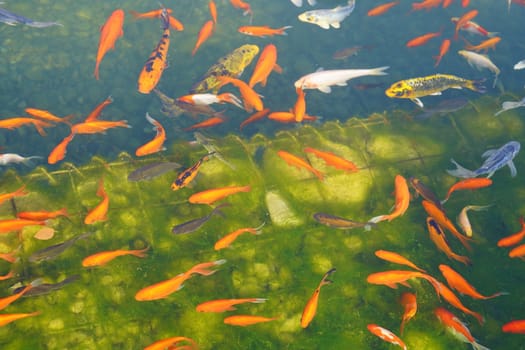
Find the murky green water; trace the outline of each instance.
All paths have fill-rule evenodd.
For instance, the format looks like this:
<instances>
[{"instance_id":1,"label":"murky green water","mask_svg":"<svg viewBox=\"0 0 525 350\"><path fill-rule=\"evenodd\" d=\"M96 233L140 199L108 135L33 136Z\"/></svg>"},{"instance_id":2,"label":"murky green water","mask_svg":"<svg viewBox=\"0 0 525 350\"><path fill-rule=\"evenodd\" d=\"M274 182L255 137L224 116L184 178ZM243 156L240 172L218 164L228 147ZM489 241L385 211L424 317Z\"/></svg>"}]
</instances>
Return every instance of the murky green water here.
<instances>
[{"instance_id":1,"label":"murky green water","mask_svg":"<svg viewBox=\"0 0 525 350\"><path fill-rule=\"evenodd\" d=\"M295 103L294 80L321 67L328 69L391 66L388 76L360 78L346 87L334 87L331 94L307 91L308 114L323 116L320 122L291 126L262 121L238 131L238 125L248 114L232 106L225 111L228 122L206 132L235 170L214 159L204 163L193 187L174 192L169 189L176 171L147 182L127 182L130 171L157 159L176 161L188 168L207 152L202 147L187 144L194 136L181 130L198 120L186 115L173 119L159 113L160 101L153 95L140 95L136 90L137 75L162 34L157 20L134 21L127 13L122 37L102 61L99 82L92 77L98 40L98 28L115 8L142 11L153 9L139 1L117 2L30 1L3 5L9 10L37 20L59 20L64 27L41 28L0 25L0 102L2 119L22 115L25 107L44 108L60 116L75 114L74 122L81 120L110 94L115 101L103 111L103 120L127 119L133 128L108 131L106 135L78 135L70 145L65 161L51 167L38 160L36 167L10 166L0 176L0 193L12 192L24 183L31 194L14 200L18 210L53 210L66 207L71 216L50 223L58 232L50 242L33 239L36 228L24 229L22 244L14 232L0 236L0 253L20 247L20 261L12 265L0 260L0 274L13 270L16 277L1 282L2 296L10 295L10 285L40 278L51 284L78 273L81 279L53 293L20 299L1 313L42 312L38 315L0 328L0 343L4 349L140 349L159 339L180 335L194 339L201 349L395 349L367 332L366 325L374 322L397 333L403 310L397 301L402 291L365 283L369 273L402 268L375 258L374 250L385 249L401 253L442 281L437 265L447 263L467 278L483 295L506 290L510 295L482 302L462 297L464 304L487 318L484 326L438 299L426 282L410 281L418 297L419 311L402 336L409 349L460 349L470 347L445 333L432 311L443 305L467 322L478 342L492 349L524 349L523 336L501 333L501 325L513 319L524 319L523 261L508 258L506 249L496 247L497 240L520 229L518 218L523 212L523 156L519 153L515 161L519 176L511 178L506 167L493 175L494 184L487 189L454 193L445 208L451 219L466 205L494 204L488 211L469 213L474 230L474 252L468 253L452 238L452 249L473 259L473 267L465 267L447 259L429 239L420 199L414 199L405 215L368 232L361 229L342 231L319 225L311 218L314 212L324 212L361 221L389 212L393 204L393 180L396 174L418 177L442 198L455 180L444 171L451 168L450 157L472 170L482 163L481 153L512 140L524 142L523 109L492 117L503 101L522 99L523 75L511 66L523 58L521 16L525 9L514 4L509 15L503 3L474 3L480 13L477 21L504 38L491 58L501 69L501 86L482 97L471 91L445 91L442 96L422 98L429 107L449 97L466 97L472 102L461 110L421 122L412 121L416 109L409 100L388 100L383 89L397 80L439 72L492 81L492 74L471 69L455 52L463 42L455 42L437 70L433 66L440 40L414 50L403 47L409 38L445 27L443 36L451 36L450 17L467 12L458 5L405 16L411 5L401 4L382 17L368 18L365 13L373 6L359 1L353 14L343 22L341 30L327 30L296 21L296 15L310 7L299 9L284 1L252 1L254 24L293 25L286 37L250 38L235 32L249 21L226 1L217 1L220 22L213 36L191 57L197 31L208 17L207 1L165 2L185 25L184 32L172 32L169 65L158 87L172 97L181 96L218 58L244 43L277 45L282 74L271 74L267 87L258 90L271 110L287 110ZM187 199L192 193L211 188L251 184L251 192L236 194L225 201L232 204L192 234L173 236L171 226L209 214L210 206L190 204ZM69 131L67 125L58 125L43 139L31 127L0 131L1 151L45 157ZM267 298L266 303L239 305L236 313L280 317L273 322L242 328L222 324L226 314L196 313L195 305L214 298ZM142 288L184 272L199 262L227 259L213 276L193 276L183 289L162 300L138 303L133 296ZM155 135L143 117L147 111L164 125L168 135L167 152L144 159L126 156ZM121 257L100 268L81 268L82 258L103 250L138 248L151 245L147 258ZM87 231L95 232L53 260L31 263L27 259L33 252ZM317 315L307 330L300 327L301 312L324 273L334 266L333 284L322 287ZM347 174L302 151L307 146L333 152L357 164L362 170ZM83 224L84 216L101 200L95 193L101 176L110 199L109 220L89 226ZM265 222L261 236L243 235L229 248L217 252L212 249L217 239L241 227L255 227ZM322 182L305 170L292 168L276 155L280 149L303 157L327 176ZM372 46L345 61L332 60L334 51L359 44ZM9 202L0 206L1 219L13 218L14 211ZM385 83L379 88L356 90L356 83ZM335 7L338 1L324 1L322 7ZM251 75L253 63L242 76Z\"/></svg>"}]
</instances>

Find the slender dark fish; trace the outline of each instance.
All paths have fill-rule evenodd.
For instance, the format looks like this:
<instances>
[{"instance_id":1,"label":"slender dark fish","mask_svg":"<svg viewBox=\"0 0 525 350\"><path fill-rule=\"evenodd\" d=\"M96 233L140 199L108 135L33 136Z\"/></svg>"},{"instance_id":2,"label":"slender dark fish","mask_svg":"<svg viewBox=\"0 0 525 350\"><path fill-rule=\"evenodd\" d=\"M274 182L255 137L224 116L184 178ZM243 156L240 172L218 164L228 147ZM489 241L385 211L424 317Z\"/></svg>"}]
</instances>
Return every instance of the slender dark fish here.
<instances>
[{"instance_id":1,"label":"slender dark fish","mask_svg":"<svg viewBox=\"0 0 525 350\"><path fill-rule=\"evenodd\" d=\"M411 185L418 194L428 201L432 202L435 205L440 209L443 210L443 208L441 204L441 202L435 193L427 186L423 183L417 178L413 177L409 177L409 181Z\"/></svg>"},{"instance_id":2,"label":"slender dark fish","mask_svg":"<svg viewBox=\"0 0 525 350\"><path fill-rule=\"evenodd\" d=\"M58 26L62 26L62 24L55 22L39 22L14 13L0 7L0 22L13 26L18 24L22 24L33 27L41 28L58 25Z\"/></svg>"},{"instance_id":3,"label":"slender dark fish","mask_svg":"<svg viewBox=\"0 0 525 350\"><path fill-rule=\"evenodd\" d=\"M344 230L363 227L368 230L376 223L364 222L359 222L325 213L318 212L318 213L313 214L313 218L318 222L327 226L338 229L344 229Z\"/></svg>"},{"instance_id":4,"label":"slender dark fish","mask_svg":"<svg viewBox=\"0 0 525 350\"><path fill-rule=\"evenodd\" d=\"M214 208L208 215L203 217L196 219L191 220L175 226L171 229L173 234L184 234L193 232L198 229L212 217L212 215L216 214L220 215L224 217L224 215L219 209L226 206L231 205L228 203L224 203Z\"/></svg>"},{"instance_id":5,"label":"slender dark fish","mask_svg":"<svg viewBox=\"0 0 525 350\"><path fill-rule=\"evenodd\" d=\"M461 98L455 98L449 99L442 101L434 107L430 108L425 108L423 113L418 114L413 118L416 120L424 120L429 118L437 114L444 114L454 112L459 110L466 106L469 102L468 99L459 97Z\"/></svg>"},{"instance_id":6,"label":"slender dark fish","mask_svg":"<svg viewBox=\"0 0 525 350\"><path fill-rule=\"evenodd\" d=\"M70 275L60 282L54 284L44 283L38 285L32 288L22 296L25 297L43 295L62 288L66 285L71 283L79 279L81 275ZM21 286L16 288L11 293L16 294L27 286Z\"/></svg>"},{"instance_id":7,"label":"slender dark fish","mask_svg":"<svg viewBox=\"0 0 525 350\"><path fill-rule=\"evenodd\" d=\"M46 260L50 260L55 258L62 253L67 249L73 245L77 240L86 238L94 232L85 232L85 233L75 236L70 239L60 243L47 247L35 252L28 258L29 262L37 262Z\"/></svg>"},{"instance_id":8,"label":"slender dark fish","mask_svg":"<svg viewBox=\"0 0 525 350\"><path fill-rule=\"evenodd\" d=\"M130 173L127 178L128 180L133 182L146 180L150 180L172 170L176 169L181 167L181 165L177 163L173 162L155 162L139 168Z\"/></svg>"}]
</instances>

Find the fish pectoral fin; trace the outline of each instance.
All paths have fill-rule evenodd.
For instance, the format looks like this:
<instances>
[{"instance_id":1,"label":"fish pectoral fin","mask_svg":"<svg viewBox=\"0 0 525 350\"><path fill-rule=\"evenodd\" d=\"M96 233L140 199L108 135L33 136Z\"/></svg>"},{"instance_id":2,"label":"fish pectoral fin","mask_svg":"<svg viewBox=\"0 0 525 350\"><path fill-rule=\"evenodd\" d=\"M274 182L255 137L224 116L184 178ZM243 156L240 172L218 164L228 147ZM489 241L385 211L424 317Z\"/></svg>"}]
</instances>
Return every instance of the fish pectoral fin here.
<instances>
[{"instance_id":1,"label":"fish pectoral fin","mask_svg":"<svg viewBox=\"0 0 525 350\"><path fill-rule=\"evenodd\" d=\"M431 94L433 96L438 96L443 94L439 91Z\"/></svg>"},{"instance_id":2,"label":"fish pectoral fin","mask_svg":"<svg viewBox=\"0 0 525 350\"><path fill-rule=\"evenodd\" d=\"M393 289L397 289L397 287L398 287L396 283L388 283L385 285Z\"/></svg>"},{"instance_id":3,"label":"fish pectoral fin","mask_svg":"<svg viewBox=\"0 0 525 350\"><path fill-rule=\"evenodd\" d=\"M330 24L325 22L320 22L316 23L322 28L328 30L330 28Z\"/></svg>"},{"instance_id":4,"label":"fish pectoral fin","mask_svg":"<svg viewBox=\"0 0 525 350\"><path fill-rule=\"evenodd\" d=\"M517 175L517 171L515 166L512 160L507 163L507 164L509 168L511 173L511 177L515 177Z\"/></svg>"},{"instance_id":5,"label":"fish pectoral fin","mask_svg":"<svg viewBox=\"0 0 525 350\"><path fill-rule=\"evenodd\" d=\"M424 106L424 105L420 99L418 98L413 98L409 100L411 100L411 101L421 108L425 107Z\"/></svg>"},{"instance_id":6,"label":"fish pectoral fin","mask_svg":"<svg viewBox=\"0 0 525 350\"><path fill-rule=\"evenodd\" d=\"M340 23L338 22L334 22L330 24L333 25L331 26L337 29L341 28L340 27Z\"/></svg>"},{"instance_id":7,"label":"fish pectoral fin","mask_svg":"<svg viewBox=\"0 0 525 350\"><path fill-rule=\"evenodd\" d=\"M345 82L340 82L335 85L339 86L347 86L347 83Z\"/></svg>"},{"instance_id":8,"label":"fish pectoral fin","mask_svg":"<svg viewBox=\"0 0 525 350\"><path fill-rule=\"evenodd\" d=\"M320 86L319 85L318 90L324 93L329 93L331 92L331 88L328 86Z\"/></svg>"}]
</instances>

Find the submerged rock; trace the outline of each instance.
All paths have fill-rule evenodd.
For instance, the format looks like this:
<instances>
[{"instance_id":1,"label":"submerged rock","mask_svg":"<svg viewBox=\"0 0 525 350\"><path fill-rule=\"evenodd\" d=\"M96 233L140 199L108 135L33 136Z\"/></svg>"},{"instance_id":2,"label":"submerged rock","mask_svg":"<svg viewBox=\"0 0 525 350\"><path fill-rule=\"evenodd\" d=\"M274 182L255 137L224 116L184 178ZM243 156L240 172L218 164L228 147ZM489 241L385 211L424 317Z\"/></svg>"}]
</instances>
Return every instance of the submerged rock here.
<instances>
[{"instance_id":1,"label":"submerged rock","mask_svg":"<svg viewBox=\"0 0 525 350\"><path fill-rule=\"evenodd\" d=\"M268 191L266 194L265 199L268 210L272 223L277 226L282 227L292 227L301 225L304 221L295 214L292 210L289 205L281 195L276 191Z\"/></svg>"}]
</instances>

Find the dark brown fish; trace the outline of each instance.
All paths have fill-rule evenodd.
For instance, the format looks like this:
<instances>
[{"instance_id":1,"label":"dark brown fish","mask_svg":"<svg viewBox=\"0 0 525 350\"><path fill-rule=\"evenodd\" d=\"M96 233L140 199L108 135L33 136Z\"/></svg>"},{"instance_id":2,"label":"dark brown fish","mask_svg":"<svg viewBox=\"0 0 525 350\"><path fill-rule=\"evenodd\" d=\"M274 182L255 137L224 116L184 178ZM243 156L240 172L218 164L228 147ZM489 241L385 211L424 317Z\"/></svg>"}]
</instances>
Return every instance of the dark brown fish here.
<instances>
[{"instance_id":1,"label":"dark brown fish","mask_svg":"<svg viewBox=\"0 0 525 350\"><path fill-rule=\"evenodd\" d=\"M146 180L150 180L172 170L176 169L181 167L181 165L177 163L173 162L155 162L139 168L130 173L127 178L128 180L133 182Z\"/></svg>"},{"instance_id":2,"label":"dark brown fish","mask_svg":"<svg viewBox=\"0 0 525 350\"><path fill-rule=\"evenodd\" d=\"M443 210L443 208L441 204L441 202L435 193L427 186L423 183L417 178L413 177L409 177L409 182L416 192L428 201L432 202L435 205L440 209Z\"/></svg>"},{"instance_id":3,"label":"dark brown fish","mask_svg":"<svg viewBox=\"0 0 525 350\"><path fill-rule=\"evenodd\" d=\"M226 206L231 205L228 203L224 203L219 205L212 210L209 214L203 217L195 219L176 225L172 229L172 234L184 234L194 232L207 222L215 213L224 217L224 215L219 209Z\"/></svg>"},{"instance_id":4,"label":"dark brown fish","mask_svg":"<svg viewBox=\"0 0 525 350\"><path fill-rule=\"evenodd\" d=\"M351 56L357 55L360 51L364 49L368 49L369 50L373 48L372 46L353 46L355 47L350 47L339 50L334 53L332 57L337 60L341 60L349 58Z\"/></svg>"},{"instance_id":5,"label":"dark brown fish","mask_svg":"<svg viewBox=\"0 0 525 350\"><path fill-rule=\"evenodd\" d=\"M46 294L51 292L62 288L66 285L71 283L79 279L81 275L70 275L60 282L54 284L44 283L37 285L24 294L23 297L36 296ZM16 288L12 292L12 294L17 294L27 286L21 286Z\"/></svg>"},{"instance_id":6,"label":"dark brown fish","mask_svg":"<svg viewBox=\"0 0 525 350\"><path fill-rule=\"evenodd\" d=\"M67 249L73 245L77 240L86 238L94 232L85 232L85 233L75 236L61 243L49 246L33 253L28 259L29 262L37 262L46 260L50 260L55 258L62 253Z\"/></svg>"},{"instance_id":7,"label":"dark brown fish","mask_svg":"<svg viewBox=\"0 0 525 350\"><path fill-rule=\"evenodd\" d=\"M429 118L434 115L439 114L441 115L454 112L459 110L466 106L470 102L465 98L460 97L456 98L449 99L442 101L434 107L430 108L425 108L423 113L418 114L414 118L414 120L424 120Z\"/></svg>"},{"instance_id":8,"label":"dark brown fish","mask_svg":"<svg viewBox=\"0 0 525 350\"><path fill-rule=\"evenodd\" d=\"M368 230L373 226L375 226L375 223L367 222L358 222L348 219L336 216L329 214L319 212L314 214L313 213L313 218L318 222L327 226L338 229L343 229L345 230L362 227Z\"/></svg>"}]
</instances>

